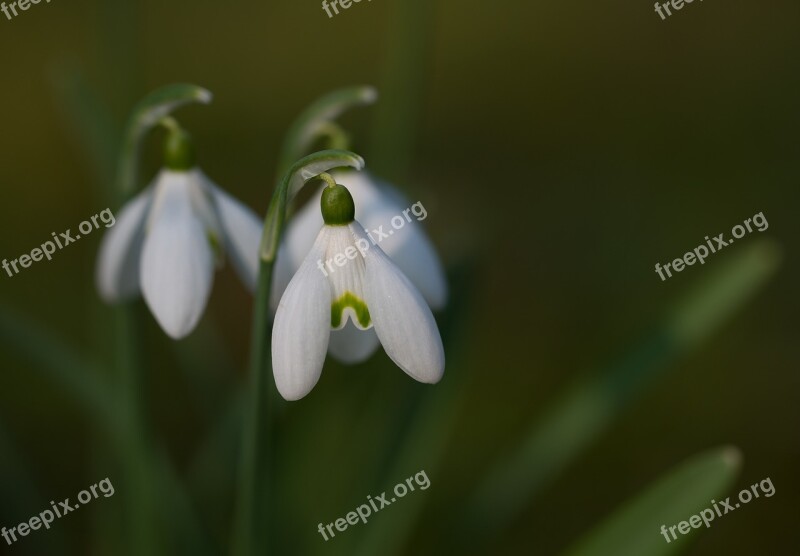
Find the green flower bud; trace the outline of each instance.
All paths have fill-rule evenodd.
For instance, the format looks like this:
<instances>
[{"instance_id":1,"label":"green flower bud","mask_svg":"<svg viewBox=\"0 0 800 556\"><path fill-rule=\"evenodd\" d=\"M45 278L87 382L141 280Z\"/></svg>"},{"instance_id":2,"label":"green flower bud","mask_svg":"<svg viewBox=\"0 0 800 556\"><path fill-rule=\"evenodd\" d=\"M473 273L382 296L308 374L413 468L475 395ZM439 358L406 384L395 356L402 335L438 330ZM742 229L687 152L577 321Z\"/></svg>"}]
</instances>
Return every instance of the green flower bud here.
<instances>
[{"instance_id":1,"label":"green flower bud","mask_svg":"<svg viewBox=\"0 0 800 556\"><path fill-rule=\"evenodd\" d=\"M337 184L324 188L321 199L321 209L323 218L326 225L333 226L347 225L355 220L355 205L352 196L347 188L340 184Z\"/></svg>"},{"instance_id":2,"label":"green flower bud","mask_svg":"<svg viewBox=\"0 0 800 556\"><path fill-rule=\"evenodd\" d=\"M174 171L187 171L195 167L196 163L196 155L193 141L189 133L177 125L168 129L167 133L167 137L164 144L164 163L167 168Z\"/></svg>"}]
</instances>

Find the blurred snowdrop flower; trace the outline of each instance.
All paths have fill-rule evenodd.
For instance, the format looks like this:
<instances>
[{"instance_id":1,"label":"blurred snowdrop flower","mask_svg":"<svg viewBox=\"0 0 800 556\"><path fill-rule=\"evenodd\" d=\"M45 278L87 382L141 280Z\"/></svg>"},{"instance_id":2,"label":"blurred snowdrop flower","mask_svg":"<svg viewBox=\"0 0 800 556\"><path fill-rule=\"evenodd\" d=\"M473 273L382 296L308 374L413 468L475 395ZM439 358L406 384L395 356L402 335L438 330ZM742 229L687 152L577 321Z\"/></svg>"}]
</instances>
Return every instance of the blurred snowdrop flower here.
<instances>
[{"instance_id":1,"label":"blurred snowdrop flower","mask_svg":"<svg viewBox=\"0 0 800 556\"><path fill-rule=\"evenodd\" d=\"M415 286L432 309L438 310L444 307L448 292L443 266L421 223L427 215L415 212L402 229L379 239L379 247ZM322 215L318 208L324 189L320 189L311 200L289 222L277 258L271 292L271 306L274 311L290 280L297 271L313 246L323 224ZM386 230L391 229L391 219L408 211L409 204L399 191L364 172L344 171L334 174L335 179L349 190L358 208L360 230L376 230L382 226ZM364 361L374 353L380 343L374 329L362 330L353 321L348 321L342 329L332 331L328 348L331 355L343 363L352 364Z\"/></svg>"},{"instance_id":2,"label":"blurred snowdrop flower","mask_svg":"<svg viewBox=\"0 0 800 556\"><path fill-rule=\"evenodd\" d=\"M412 378L424 383L437 383L443 375L445 359L441 338L434 317L422 294L378 245L373 244L361 224L354 219L355 209L353 198L344 186L335 184L330 176L322 175L330 183L321 193L322 219L316 237L282 295L277 308L273 330L272 353L276 387L286 400L298 400L310 392L319 379L329 346L334 334L342 334L340 347L349 358L374 350L373 342L382 344L389 357ZM323 262L340 254L346 255L347 263L331 272L326 271Z\"/></svg>"},{"instance_id":3,"label":"blurred snowdrop flower","mask_svg":"<svg viewBox=\"0 0 800 556\"><path fill-rule=\"evenodd\" d=\"M194 153L188 134L179 127L171 130L166 146L165 167L146 189L124 206L117 217L117 223L102 239L96 270L96 283L102 298L108 302L119 302L136 296L141 291L148 306L162 329L175 340L185 337L194 329L205 308L213 281L215 263L221 263L225 254L229 257L241 279L251 291L255 290L258 268L258 248L262 231L262 222L254 212L220 189L195 166Z\"/></svg>"}]
</instances>

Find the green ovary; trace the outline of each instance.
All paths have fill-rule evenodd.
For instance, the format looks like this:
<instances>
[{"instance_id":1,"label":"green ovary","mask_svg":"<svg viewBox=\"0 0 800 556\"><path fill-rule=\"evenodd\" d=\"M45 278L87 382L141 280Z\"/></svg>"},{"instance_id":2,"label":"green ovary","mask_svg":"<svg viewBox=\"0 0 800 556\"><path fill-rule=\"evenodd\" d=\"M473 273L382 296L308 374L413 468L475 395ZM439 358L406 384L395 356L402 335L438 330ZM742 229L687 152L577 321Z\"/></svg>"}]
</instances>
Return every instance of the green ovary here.
<instances>
[{"instance_id":1,"label":"green ovary","mask_svg":"<svg viewBox=\"0 0 800 556\"><path fill-rule=\"evenodd\" d=\"M371 322L370 314L366 303L350 292L345 292L345 294L331 304L331 324L332 328L336 329L340 327L342 323L342 319L344 311L347 307L351 307L354 311L359 324L365 329L370 326Z\"/></svg>"}]
</instances>

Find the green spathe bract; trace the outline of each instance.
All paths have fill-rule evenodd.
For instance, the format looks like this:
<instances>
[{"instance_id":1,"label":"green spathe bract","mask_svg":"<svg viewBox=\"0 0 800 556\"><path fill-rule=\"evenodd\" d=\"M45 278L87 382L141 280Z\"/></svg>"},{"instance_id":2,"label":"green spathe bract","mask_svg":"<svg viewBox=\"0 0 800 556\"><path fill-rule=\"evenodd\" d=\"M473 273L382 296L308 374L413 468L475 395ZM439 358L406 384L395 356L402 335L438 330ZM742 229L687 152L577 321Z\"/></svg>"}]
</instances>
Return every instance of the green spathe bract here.
<instances>
[{"instance_id":1,"label":"green spathe bract","mask_svg":"<svg viewBox=\"0 0 800 556\"><path fill-rule=\"evenodd\" d=\"M323 191L321 199L321 209L323 218L326 225L333 226L347 225L354 221L355 217L355 207L353 199L348 189L340 184L330 187L326 187Z\"/></svg>"},{"instance_id":2,"label":"green spathe bract","mask_svg":"<svg viewBox=\"0 0 800 556\"><path fill-rule=\"evenodd\" d=\"M123 145L118 167L117 192L121 202L125 200L132 195L136 188L138 179L138 162L141 140L150 129L172 113L175 109L193 102L208 104L211 100L213 95L207 90L199 86L188 84L175 84L160 88L147 96L139 103L130 118L124 136Z\"/></svg>"}]
</instances>

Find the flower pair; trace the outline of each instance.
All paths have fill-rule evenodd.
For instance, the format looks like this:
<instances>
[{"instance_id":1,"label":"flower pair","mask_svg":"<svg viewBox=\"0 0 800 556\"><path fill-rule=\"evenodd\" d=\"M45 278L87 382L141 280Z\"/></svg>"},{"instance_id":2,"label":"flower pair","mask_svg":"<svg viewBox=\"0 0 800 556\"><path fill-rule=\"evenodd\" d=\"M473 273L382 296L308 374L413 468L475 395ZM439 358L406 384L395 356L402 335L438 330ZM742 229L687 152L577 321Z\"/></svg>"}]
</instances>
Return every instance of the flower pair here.
<instances>
[{"instance_id":1,"label":"flower pair","mask_svg":"<svg viewBox=\"0 0 800 556\"><path fill-rule=\"evenodd\" d=\"M417 222L410 221L405 230L378 242L355 218L356 205L350 192L325 173L328 186L292 220L278 254L270 299L275 315L272 337L273 369L277 388L286 400L302 399L318 382L327 352L347 364L366 360L381 343L389 356L401 369L420 382L436 383L443 374L444 354L437 326L429 307L442 308L447 296L444 274L435 251ZM259 253L263 227L256 214L216 186L195 164L193 149L185 132L173 130L167 144L166 168L157 175L152 184L123 207L114 226L102 240L95 279L102 297L109 303L129 299L141 292L156 320L169 336L180 340L195 328L207 304L215 269L228 257L247 288L255 291L260 264ZM370 228L383 226L403 208L397 195L363 174L343 173L338 177L352 186L365 222ZM341 266L324 268L332 260L347 262Z\"/></svg>"}]
</instances>

